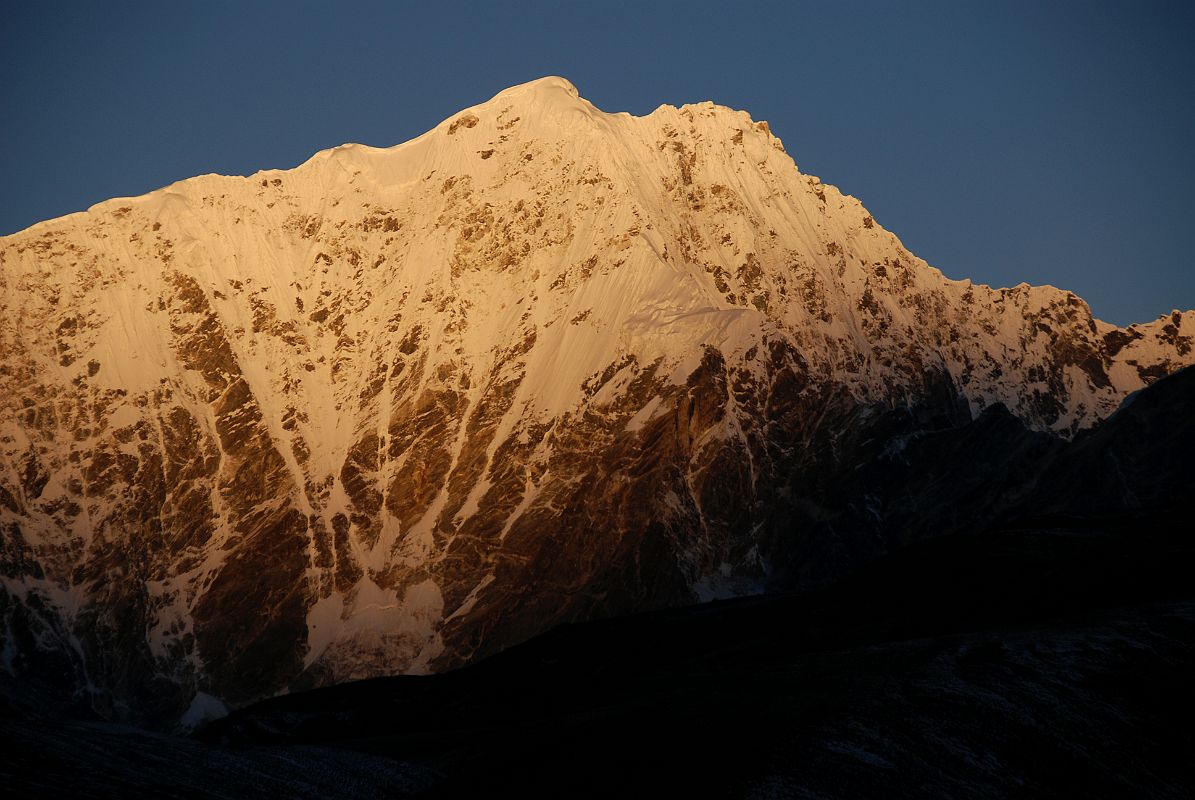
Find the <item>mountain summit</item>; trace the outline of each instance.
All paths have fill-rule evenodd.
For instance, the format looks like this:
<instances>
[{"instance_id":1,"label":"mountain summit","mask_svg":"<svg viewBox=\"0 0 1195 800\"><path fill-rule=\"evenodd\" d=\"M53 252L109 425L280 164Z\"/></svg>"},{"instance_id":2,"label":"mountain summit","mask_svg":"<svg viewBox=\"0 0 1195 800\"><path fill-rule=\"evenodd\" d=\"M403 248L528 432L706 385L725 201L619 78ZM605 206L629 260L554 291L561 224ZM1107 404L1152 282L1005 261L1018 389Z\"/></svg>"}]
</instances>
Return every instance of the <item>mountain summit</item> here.
<instances>
[{"instance_id":1,"label":"mountain summit","mask_svg":"<svg viewBox=\"0 0 1195 800\"><path fill-rule=\"evenodd\" d=\"M562 78L545 78L509 89L395 148L347 145L318 153L300 167L244 177L205 175L38 225L0 240L0 617L6 669L75 687L103 714L156 721L190 719L278 692L392 672L438 671L474 660L563 622L819 581L892 544L874 531L832 525L817 478L869 446L856 432L902 414L904 437L921 425L960 425L997 405L1040 434L1070 437L1109 416L1128 394L1194 361L1195 311L1121 329L1097 320L1078 296L1050 287L995 288L947 278L910 253L854 199L800 171L765 123L712 103L659 108L645 117L600 112Z\"/></svg>"}]
</instances>

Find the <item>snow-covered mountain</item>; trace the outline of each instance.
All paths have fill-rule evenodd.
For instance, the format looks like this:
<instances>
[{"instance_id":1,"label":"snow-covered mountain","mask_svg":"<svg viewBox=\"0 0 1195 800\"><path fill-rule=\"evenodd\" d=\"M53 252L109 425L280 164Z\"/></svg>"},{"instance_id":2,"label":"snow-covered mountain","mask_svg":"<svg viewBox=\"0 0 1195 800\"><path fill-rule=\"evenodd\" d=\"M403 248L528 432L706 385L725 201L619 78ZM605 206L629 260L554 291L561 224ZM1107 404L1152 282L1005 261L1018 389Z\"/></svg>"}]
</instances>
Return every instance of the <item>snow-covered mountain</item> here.
<instances>
[{"instance_id":1,"label":"snow-covered mountain","mask_svg":"<svg viewBox=\"0 0 1195 800\"><path fill-rule=\"evenodd\" d=\"M660 108L645 117L601 113L560 77L513 87L395 148L348 145L319 153L298 168L243 177L206 175L41 224L0 240L0 622L3 667L80 687L104 714L162 721L241 704L280 691L387 673L445 670L522 640L561 622L783 586L834 572L857 546L811 541L800 521L818 513L801 480L847 448L851 426L893 407L963 419L999 402L1032 428L1069 436L1108 417L1128 394L1195 360L1195 311L1121 329L1095 319L1082 299L1049 286L1000 289L949 279L911 254L853 198L799 171L765 123L712 103Z\"/></svg>"}]
</instances>

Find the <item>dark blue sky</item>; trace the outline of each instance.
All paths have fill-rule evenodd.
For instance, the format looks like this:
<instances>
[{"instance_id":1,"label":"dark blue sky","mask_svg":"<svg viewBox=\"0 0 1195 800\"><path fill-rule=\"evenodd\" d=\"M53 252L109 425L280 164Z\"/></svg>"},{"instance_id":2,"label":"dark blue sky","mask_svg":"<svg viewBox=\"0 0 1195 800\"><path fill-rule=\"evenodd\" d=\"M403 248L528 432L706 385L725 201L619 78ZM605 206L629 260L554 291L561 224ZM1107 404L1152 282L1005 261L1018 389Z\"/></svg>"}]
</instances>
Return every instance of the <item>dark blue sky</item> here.
<instances>
[{"instance_id":1,"label":"dark blue sky","mask_svg":"<svg viewBox=\"0 0 1195 800\"><path fill-rule=\"evenodd\" d=\"M195 174L292 167L321 149L351 140L385 147L417 135L461 107L482 101L507 86L547 74L563 74L601 109L645 114L659 104L711 99L768 120L802 169L855 195L913 251L950 275L1006 286L1025 280L1072 289L1089 301L1098 316L1119 323L1148 320L1174 307L1195 308L1195 14L1192 3L704 3L557 3L538 3L5 3L0 37L0 234L116 196L138 194Z\"/></svg>"}]
</instances>

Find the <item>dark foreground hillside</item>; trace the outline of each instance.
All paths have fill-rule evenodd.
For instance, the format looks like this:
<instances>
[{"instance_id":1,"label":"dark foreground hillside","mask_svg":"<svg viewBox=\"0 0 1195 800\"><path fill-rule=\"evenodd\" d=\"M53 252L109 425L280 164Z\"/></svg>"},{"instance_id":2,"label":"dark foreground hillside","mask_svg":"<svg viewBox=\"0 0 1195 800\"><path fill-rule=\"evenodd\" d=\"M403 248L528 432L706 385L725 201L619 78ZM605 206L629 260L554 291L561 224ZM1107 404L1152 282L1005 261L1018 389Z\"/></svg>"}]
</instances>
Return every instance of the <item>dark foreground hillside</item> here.
<instances>
[{"instance_id":1,"label":"dark foreground hillside","mask_svg":"<svg viewBox=\"0 0 1195 800\"><path fill-rule=\"evenodd\" d=\"M497 791L566 796L635 792L774 797L1064 795L1185 797L1195 792L1192 676L1195 672L1195 549L1164 520L1061 520L1033 529L930 542L876 564L837 587L803 596L762 598L567 627L467 669L439 676L378 679L274 699L243 710L186 740L102 724L50 722L29 714L3 724L3 783L20 794L321 797L470 795Z\"/></svg>"}]
</instances>

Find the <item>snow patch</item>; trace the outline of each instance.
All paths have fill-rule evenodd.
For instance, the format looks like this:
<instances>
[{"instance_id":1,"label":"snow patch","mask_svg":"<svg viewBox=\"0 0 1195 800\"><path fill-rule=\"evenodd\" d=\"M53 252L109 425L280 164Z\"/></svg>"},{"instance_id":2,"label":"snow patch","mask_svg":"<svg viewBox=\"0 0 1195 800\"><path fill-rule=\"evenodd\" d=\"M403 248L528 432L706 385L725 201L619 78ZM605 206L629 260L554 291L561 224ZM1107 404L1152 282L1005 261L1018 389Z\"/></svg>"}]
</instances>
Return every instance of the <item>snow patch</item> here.
<instances>
[{"instance_id":1,"label":"snow patch","mask_svg":"<svg viewBox=\"0 0 1195 800\"><path fill-rule=\"evenodd\" d=\"M409 586L400 598L395 590L381 588L369 577L361 579L345 596L335 592L314 604L307 614L308 636L308 652L305 657L305 666L311 666L331 649L353 640L376 643L387 639L406 642L409 647L408 657L414 657L426 645L433 642L444 612L442 595L437 584L431 578Z\"/></svg>"},{"instance_id":2,"label":"snow patch","mask_svg":"<svg viewBox=\"0 0 1195 800\"><path fill-rule=\"evenodd\" d=\"M227 716L229 710L225 703L217 697L200 691L196 693L188 709L179 719L178 726L182 732L192 731L205 723Z\"/></svg>"}]
</instances>

